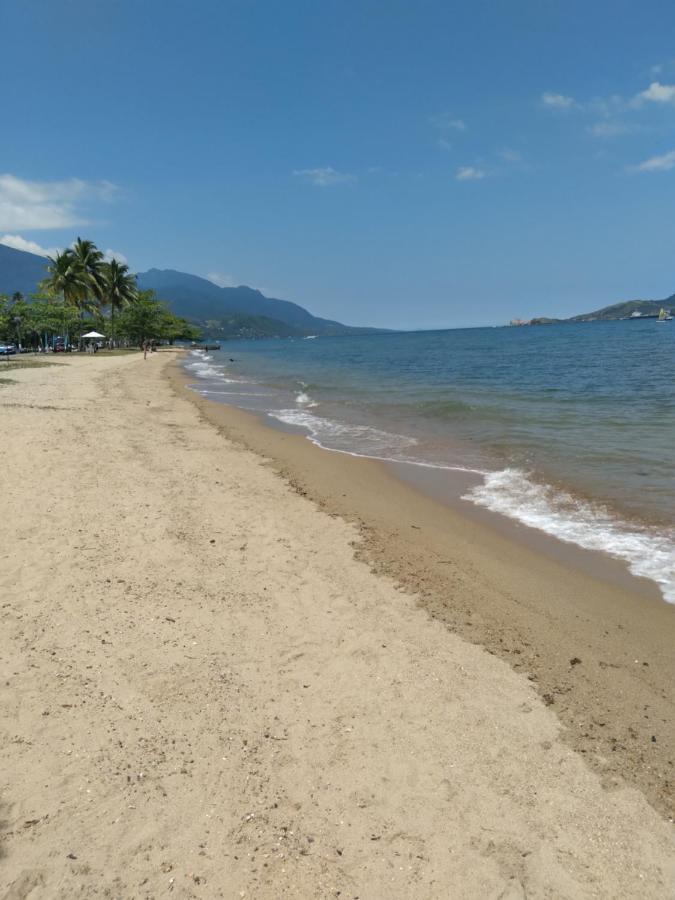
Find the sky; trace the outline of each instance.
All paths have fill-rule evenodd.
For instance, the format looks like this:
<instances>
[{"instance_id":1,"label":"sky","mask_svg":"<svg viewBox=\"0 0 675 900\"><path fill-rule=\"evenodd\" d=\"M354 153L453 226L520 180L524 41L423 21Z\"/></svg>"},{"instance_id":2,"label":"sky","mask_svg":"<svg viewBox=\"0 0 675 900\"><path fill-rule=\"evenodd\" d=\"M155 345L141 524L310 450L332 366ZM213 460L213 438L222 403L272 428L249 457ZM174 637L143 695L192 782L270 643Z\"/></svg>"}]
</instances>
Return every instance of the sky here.
<instances>
[{"instance_id":1,"label":"sky","mask_svg":"<svg viewBox=\"0 0 675 900\"><path fill-rule=\"evenodd\" d=\"M675 7L673 0L378 0L2 0L0 11L4 77L0 127L0 242L38 252L55 251L80 235L128 261L133 271L171 267L227 284L246 284L350 324L412 329L501 324L515 317L574 315L628 298L663 298L675 292Z\"/></svg>"}]
</instances>

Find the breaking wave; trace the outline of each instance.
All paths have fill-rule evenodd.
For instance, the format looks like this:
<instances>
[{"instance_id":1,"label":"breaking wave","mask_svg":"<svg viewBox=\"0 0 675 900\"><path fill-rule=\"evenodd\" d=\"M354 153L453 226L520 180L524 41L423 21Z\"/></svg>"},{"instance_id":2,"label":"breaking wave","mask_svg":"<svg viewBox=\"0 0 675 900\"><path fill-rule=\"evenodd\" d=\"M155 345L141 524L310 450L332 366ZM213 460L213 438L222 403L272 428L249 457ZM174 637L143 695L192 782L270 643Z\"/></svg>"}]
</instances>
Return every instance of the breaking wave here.
<instances>
[{"instance_id":1,"label":"breaking wave","mask_svg":"<svg viewBox=\"0 0 675 900\"><path fill-rule=\"evenodd\" d=\"M668 602L675 603L675 534L643 527L622 521L600 504L594 504L548 485L534 482L523 469L509 468L485 474L483 483L472 488L463 498L529 526L545 532L565 542L575 544L585 549L602 552L627 563L633 575L650 579L658 584L664 597Z\"/></svg>"}]
</instances>

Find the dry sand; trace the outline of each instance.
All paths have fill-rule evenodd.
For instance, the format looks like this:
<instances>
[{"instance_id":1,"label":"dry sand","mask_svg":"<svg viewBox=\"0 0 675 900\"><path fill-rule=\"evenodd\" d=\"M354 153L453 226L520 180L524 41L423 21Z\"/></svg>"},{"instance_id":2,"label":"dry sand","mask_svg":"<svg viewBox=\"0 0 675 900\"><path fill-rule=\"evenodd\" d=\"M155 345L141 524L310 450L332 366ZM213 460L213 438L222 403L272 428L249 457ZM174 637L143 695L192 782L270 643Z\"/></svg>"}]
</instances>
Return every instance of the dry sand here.
<instances>
[{"instance_id":1,"label":"dry sand","mask_svg":"<svg viewBox=\"0 0 675 900\"><path fill-rule=\"evenodd\" d=\"M448 631L390 578L375 574L354 552L362 537L356 525L325 512L291 488L263 458L226 439L191 403L174 393L157 356L75 358L57 366L13 372L16 383L0 387L3 433L1 612L0 895L9 898L120 897L483 898L672 897L673 845L668 825L638 790L620 783L612 791L561 738L561 725L528 680L500 658Z\"/></svg>"}]
</instances>

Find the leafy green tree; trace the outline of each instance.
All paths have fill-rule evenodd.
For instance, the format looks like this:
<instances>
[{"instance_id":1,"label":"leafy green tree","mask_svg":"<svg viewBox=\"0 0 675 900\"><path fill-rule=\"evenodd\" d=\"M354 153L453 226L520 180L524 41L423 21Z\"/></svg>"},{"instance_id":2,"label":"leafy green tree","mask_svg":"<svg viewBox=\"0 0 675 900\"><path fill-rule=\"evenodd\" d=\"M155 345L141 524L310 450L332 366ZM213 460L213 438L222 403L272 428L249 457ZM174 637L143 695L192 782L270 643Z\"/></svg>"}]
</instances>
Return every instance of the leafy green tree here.
<instances>
[{"instance_id":1,"label":"leafy green tree","mask_svg":"<svg viewBox=\"0 0 675 900\"><path fill-rule=\"evenodd\" d=\"M196 341L201 338L202 332L200 328L190 323L183 318L179 317L167 310L164 316L164 320L162 324L162 339L167 340L170 345L173 345L176 340L185 340Z\"/></svg>"},{"instance_id":2,"label":"leafy green tree","mask_svg":"<svg viewBox=\"0 0 675 900\"><path fill-rule=\"evenodd\" d=\"M9 339L9 313L10 301L8 296L4 294L0 294L0 341L5 342Z\"/></svg>"},{"instance_id":3,"label":"leafy green tree","mask_svg":"<svg viewBox=\"0 0 675 900\"><path fill-rule=\"evenodd\" d=\"M15 292L12 296L7 311L9 339L18 346L21 346L23 342L23 336L26 326L29 313L29 305L21 292Z\"/></svg>"},{"instance_id":4,"label":"leafy green tree","mask_svg":"<svg viewBox=\"0 0 675 900\"><path fill-rule=\"evenodd\" d=\"M118 334L125 336L130 342L141 346L146 340L159 339L161 335L163 316L165 308L157 299L153 290L139 291L136 300L123 311L118 320Z\"/></svg>"},{"instance_id":5,"label":"leafy green tree","mask_svg":"<svg viewBox=\"0 0 675 900\"><path fill-rule=\"evenodd\" d=\"M131 342L140 346L147 340L165 340L171 343L178 339L197 339L200 331L183 319L177 317L167 309L166 305L156 297L154 291L148 290L139 292L136 300L127 307L120 316L118 322L118 334L123 335Z\"/></svg>"},{"instance_id":6,"label":"leafy green tree","mask_svg":"<svg viewBox=\"0 0 675 900\"><path fill-rule=\"evenodd\" d=\"M86 274L70 249L62 252L58 252L53 258L49 256L49 263L47 267L48 276L40 285L40 289L54 297L61 297L63 302L63 310L62 319L64 340L66 336L66 323L68 319L68 309L76 309L81 312L80 304L87 295L88 285Z\"/></svg>"},{"instance_id":7,"label":"leafy green tree","mask_svg":"<svg viewBox=\"0 0 675 900\"><path fill-rule=\"evenodd\" d=\"M27 308L24 329L24 336L29 345L35 347L43 344L47 346L55 335L76 332L79 321L79 312L75 307L71 306L64 307L63 303L54 297L42 296L38 295L33 297Z\"/></svg>"},{"instance_id":8,"label":"leafy green tree","mask_svg":"<svg viewBox=\"0 0 675 900\"><path fill-rule=\"evenodd\" d=\"M102 264L102 287L101 304L105 307L110 306L110 334L113 347L115 342L115 313L120 312L138 299L138 291L135 276L130 273L127 265L120 263L114 257L110 262Z\"/></svg>"}]
</instances>

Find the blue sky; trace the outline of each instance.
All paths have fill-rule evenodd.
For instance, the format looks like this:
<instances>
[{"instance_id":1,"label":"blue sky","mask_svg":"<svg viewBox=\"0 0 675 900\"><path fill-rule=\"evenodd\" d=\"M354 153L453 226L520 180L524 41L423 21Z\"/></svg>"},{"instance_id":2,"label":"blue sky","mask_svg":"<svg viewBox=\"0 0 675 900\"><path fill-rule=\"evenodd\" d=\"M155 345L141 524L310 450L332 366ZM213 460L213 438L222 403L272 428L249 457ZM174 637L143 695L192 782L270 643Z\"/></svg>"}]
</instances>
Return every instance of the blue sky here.
<instances>
[{"instance_id":1,"label":"blue sky","mask_svg":"<svg viewBox=\"0 0 675 900\"><path fill-rule=\"evenodd\" d=\"M0 11L5 87L0 115L0 239L15 246L65 247L78 233L127 258L132 269L175 268L234 284L246 283L344 322L398 327L433 327L501 323L515 316L570 315L623 299L675 293L675 6L672 0L474 0L463 2L190 0L3 0Z\"/></svg>"}]
</instances>

